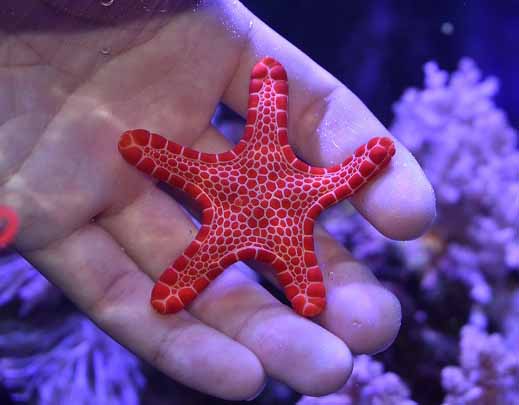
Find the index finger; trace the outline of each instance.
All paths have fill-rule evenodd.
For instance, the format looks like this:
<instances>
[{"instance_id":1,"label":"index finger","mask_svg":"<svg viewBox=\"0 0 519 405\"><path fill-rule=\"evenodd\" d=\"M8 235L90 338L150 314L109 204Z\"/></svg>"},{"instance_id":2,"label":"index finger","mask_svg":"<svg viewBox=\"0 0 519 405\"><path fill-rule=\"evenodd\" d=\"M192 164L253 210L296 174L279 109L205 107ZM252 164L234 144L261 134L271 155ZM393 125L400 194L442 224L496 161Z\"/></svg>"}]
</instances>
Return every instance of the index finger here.
<instances>
[{"instance_id":1,"label":"index finger","mask_svg":"<svg viewBox=\"0 0 519 405\"><path fill-rule=\"evenodd\" d=\"M282 62L288 74L289 84L289 142L300 157L312 165L327 166L340 163L359 146L375 136L392 136L361 101L341 83L293 45L272 30L244 7L240 6L225 12L241 14L237 20L250 21L245 44L236 70L223 96L223 101L242 116L247 115L248 79L252 67L262 56L269 55ZM435 199L433 189L413 156L403 145L393 138L396 145L396 153L386 171L365 186L361 191L351 198L351 202L360 213L383 234L394 239L412 239L424 233L435 216Z\"/></svg>"}]
</instances>

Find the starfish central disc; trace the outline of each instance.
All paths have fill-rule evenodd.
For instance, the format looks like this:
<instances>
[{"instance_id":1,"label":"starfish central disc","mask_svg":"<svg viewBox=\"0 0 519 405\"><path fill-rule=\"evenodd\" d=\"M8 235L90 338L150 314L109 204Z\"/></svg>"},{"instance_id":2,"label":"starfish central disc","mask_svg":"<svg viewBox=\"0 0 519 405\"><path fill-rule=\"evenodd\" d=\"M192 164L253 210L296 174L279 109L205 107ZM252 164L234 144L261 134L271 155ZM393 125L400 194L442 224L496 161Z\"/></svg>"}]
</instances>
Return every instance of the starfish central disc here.
<instances>
[{"instance_id":1,"label":"starfish central disc","mask_svg":"<svg viewBox=\"0 0 519 405\"><path fill-rule=\"evenodd\" d=\"M159 135L140 129L125 132L119 142L119 150L126 161L159 180L181 189L193 197L202 207L201 227L195 239L161 276L152 291L151 303L159 313L174 313L184 308L227 267L236 261L253 259L268 263L273 267L288 299L297 313L309 317L319 314L325 308L325 288L314 250L313 229L316 218L325 208L352 195L385 167L396 152L392 140L385 137L372 138L368 143L361 146L341 164L327 168L312 167L297 158L288 143L287 120L288 85L286 72L279 62L267 56L254 66L251 75L247 119L243 138L232 150L218 154L202 153L175 143Z\"/></svg>"}]
</instances>

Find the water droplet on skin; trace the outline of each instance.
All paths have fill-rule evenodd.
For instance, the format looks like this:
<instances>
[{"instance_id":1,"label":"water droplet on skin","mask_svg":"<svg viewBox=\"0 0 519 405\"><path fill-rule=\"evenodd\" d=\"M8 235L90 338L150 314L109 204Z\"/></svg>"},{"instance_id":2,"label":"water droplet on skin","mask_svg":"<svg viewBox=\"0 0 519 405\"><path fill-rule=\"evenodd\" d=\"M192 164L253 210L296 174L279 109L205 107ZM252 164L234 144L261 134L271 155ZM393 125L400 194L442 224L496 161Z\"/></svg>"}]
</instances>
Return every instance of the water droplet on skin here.
<instances>
[{"instance_id":1,"label":"water droplet on skin","mask_svg":"<svg viewBox=\"0 0 519 405\"><path fill-rule=\"evenodd\" d=\"M105 7L109 7L109 6L113 5L113 4L115 0L101 0L100 4Z\"/></svg>"},{"instance_id":2,"label":"water droplet on skin","mask_svg":"<svg viewBox=\"0 0 519 405\"><path fill-rule=\"evenodd\" d=\"M250 20L249 25L249 29L252 29L253 25L253 20Z\"/></svg>"},{"instance_id":3,"label":"water droplet on skin","mask_svg":"<svg viewBox=\"0 0 519 405\"><path fill-rule=\"evenodd\" d=\"M357 327L361 326L361 322L357 320L353 320L355 321L352 321L352 325L353 327Z\"/></svg>"},{"instance_id":4,"label":"water droplet on skin","mask_svg":"<svg viewBox=\"0 0 519 405\"><path fill-rule=\"evenodd\" d=\"M103 47L100 51L101 54L104 55L110 55L111 53L111 48L107 47Z\"/></svg>"},{"instance_id":5,"label":"water droplet on skin","mask_svg":"<svg viewBox=\"0 0 519 405\"><path fill-rule=\"evenodd\" d=\"M329 275L329 280L332 281L335 279L335 275L334 272L330 272Z\"/></svg>"}]
</instances>

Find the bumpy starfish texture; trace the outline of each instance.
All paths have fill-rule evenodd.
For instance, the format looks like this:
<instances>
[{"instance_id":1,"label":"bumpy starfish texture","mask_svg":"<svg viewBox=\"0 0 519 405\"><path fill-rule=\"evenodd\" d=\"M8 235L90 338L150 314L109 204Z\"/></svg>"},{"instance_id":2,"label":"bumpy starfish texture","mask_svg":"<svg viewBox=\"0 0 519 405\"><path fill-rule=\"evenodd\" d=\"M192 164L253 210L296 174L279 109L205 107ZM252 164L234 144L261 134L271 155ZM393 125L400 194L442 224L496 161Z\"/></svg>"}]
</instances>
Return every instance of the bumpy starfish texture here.
<instances>
[{"instance_id":1,"label":"bumpy starfish texture","mask_svg":"<svg viewBox=\"0 0 519 405\"><path fill-rule=\"evenodd\" d=\"M218 154L202 153L167 140L162 136L140 129L124 132L119 143L119 151L129 163L157 179L186 192L200 204L202 211L201 227L196 237L180 256L163 273L153 288L151 302L159 313L173 313L182 309L196 297L227 267L236 261L252 259L268 263L273 267L289 301L296 312L307 317L317 316L325 308L325 288L314 250L313 229L316 218L325 208L352 195L386 166L395 152L393 140L383 137L373 138L339 165L327 168L312 167L297 158L288 143L287 124L288 83L283 65L267 56L253 67L250 82L247 119L243 138L232 150Z\"/></svg>"}]
</instances>

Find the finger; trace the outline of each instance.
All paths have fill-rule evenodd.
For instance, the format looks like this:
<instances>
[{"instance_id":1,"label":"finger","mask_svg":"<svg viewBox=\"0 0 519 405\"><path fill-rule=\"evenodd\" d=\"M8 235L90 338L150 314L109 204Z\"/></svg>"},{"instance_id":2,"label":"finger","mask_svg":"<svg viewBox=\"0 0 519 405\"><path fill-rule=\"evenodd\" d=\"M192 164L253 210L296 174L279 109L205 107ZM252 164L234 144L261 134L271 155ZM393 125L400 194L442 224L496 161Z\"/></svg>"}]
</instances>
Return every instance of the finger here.
<instances>
[{"instance_id":1,"label":"finger","mask_svg":"<svg viewBox=\"0 0 519 405\"><path fill-rule=\"evenodd\" d=\"M149 293L152 287L152 281L129 258L115 241L98 225L87 225L64 239L43 249L27 253L26 257L75 302L101 327L128 348L175 380L206 393L230 400L246 399L255 395L263 386L265 377L261 364L253 353L240 344L212 328L205 325L189 314L185 312L166 317L156 314L149 305Z\"/></svg>"},{"instance_id":2,"label":"finger","mask_svg":"<svg viewBox=\"0 0 519 405\"><path fill-rule=\"evenodd\" d=\"M224 102L243 116L246 114L249 79L251 69L261 56L269 55L279 60L288 72L289 82L289 140L300 156L311 164L325 166L338 163L373 136L390 136L387 130L372 114L360 100L336 79L287 41L273 31L244 8L237 7L230 12L239 14L242 19L253 22L248 33L248 40L235 73L224 95ZM353 204L380 232L394 239L408 239L417 237L426 230L435 215L435 202L433 190L415 159L406 148L395 139L397 151L385 173L369 184L350 200Z\"/></svg>"},{"instance_id":3,"label":"finger","mask_svg":"<svg viewBox=\"0 0 519 405\"><path fill-rule=\"evenodd\" d=\"M326 288L327 304L325 311L316 320L324 327L346 342L352 352L372 354L384 350L393 342L397 335L401 324L401 309L399 301L394 294L380 284L376 278L368 268L354 259L348 251L328 234L321 226L317 225L314 230L314 237L316 244L316 252Z\"/></svg>"},{"instance_id":4,"label":"finger","mask_svg":"<svg viewBox=\"0 0 519 405\"><path fill-rule=\"evenodd\" d=\"M334 273L332 269L336 267L337 278L335 282L332 276L326 280L327 290L328 308L325 313L323 326L342 338L355 353L372 353L381 350L386 347L394 340L399 329L401 316L399 303L392 293L380 286L377 280L367 268L359 263L354 261L349 253L324 231L320 229L315 232L317 246L322 246L318 252L319 263L325 270L323 274ZM201 151L224 151L230 148L231 144L226 140L214 129L210 129L201 136L193 147ZM193 237L195 231L190 221L183 215L185 219L184 225L192 230L181 241L173 240L171 246L175 246L175 250L169 249L172 258L178 256ZM206 313L201 310L200 318L211 324L211 319L218 319L212 315L205 318ZM162 209L150 207L145 211L149 211L149 215L143 214L145 218L151 217L153 211L162 213ZM121 221L125 228L120 230L120 235L132 235L125 230L127 221ZM217 327L221 330L226 330L226 325L221 325ZM154 274L157 269L149 268L150 274ZM181 228L177 222L173 225L177 230ZM165 268L169 262L164 262L161 268ZM269 373L275 373L275 369L270 368ZM161 198L159 193L152 199ZM134 219L137 215L127 214ZM146 264L142 263L141 267L146 268ZM292 384L298 384L292 378ZM144 224L138 224L139 229ZM163 203L167 206L168 202ZM196 310L197 306L192 307Z\"/></svg>"},{"instance_id":5,"label":"finger","mask_svg":"<svg viewBox=\"0 0 519 405\"><path fill-rule=\"evenodd\" d=\"M209 286L191 306L188 310L201 320L226 334L247 347L256 354L270 376L287 384L298 392L308 395L317 396L328 394L337 390L345 383L351 372L352 366L352 358L349 350L341 339L309 320L298 315L290 308L282 304L261 286L252 281L234 268L229 268Z\"/></svg>"},{"instance_id":6,"label":"finger","mask_svg":"<svg viewBox=\"0 0 519 405\"><path fill-rule=\"evenodd\" d=\"M327 293L327 306L323 314L317 320L322 326L342 339L354 353L376 353L386 348L393 342L397 335L401 324L401 310L399 302L392 292L383 287L368 268L354 259L351 253L326 232L318 223L314 230L314 237L319 266L323 274ZM207 150L214 148L222 151L227 150L232 146L215 132L211 132L200 138L196 145L196 149ZM279 285L272 270L267 278L275 284ZM255 268L265 268L265 266L255 262Z\"/></svg>"},{"instance_id":7,"label":"finger","mask_svg":"<svg viewBox=\"0 0 519 405\"><path fill-rule=\"evenodd\" d=\"M326 290L326 306L322 314L313 320L343 340L354 354L371 354L379 352L387 348L393 342L397 335L401 324L401 308L398 300L393 293L384 287L367 267L354 259L349 251L339 244L321 225L317 224L314 228L314 239L319 267L323 275L323 280ZM264 276L278 288L283 291L273 270L262 263L255 262L252 266L262 272Z\"/></svg>"},{"instance_id":8,"label":"finger","mask_svg":"<svg viewBox=\"0 0 519 405\"><path fill-rule=\"evenodd\" d=\"M320 395L332 392L344 384L351 370L351 356L345 344L335 336L319 326L299 316L278 301L262 287L235 269L226 269L188 308L189 312L205 323L222 332L248 348L258 357L268 374L288 384L300 392L312 395ZM152 189L118 212L111 215L102 215L97 221L114 236L138 265L154 279L158 279L165 268L182 253L194 237L196 230L186 213L166 194L158 189ZM230 145L213 129L209 129L193 147L200 151L226 150ZM136 244L135 234L143 235Z\"/></svg>"}]
</instances>

